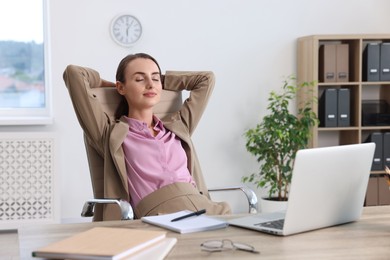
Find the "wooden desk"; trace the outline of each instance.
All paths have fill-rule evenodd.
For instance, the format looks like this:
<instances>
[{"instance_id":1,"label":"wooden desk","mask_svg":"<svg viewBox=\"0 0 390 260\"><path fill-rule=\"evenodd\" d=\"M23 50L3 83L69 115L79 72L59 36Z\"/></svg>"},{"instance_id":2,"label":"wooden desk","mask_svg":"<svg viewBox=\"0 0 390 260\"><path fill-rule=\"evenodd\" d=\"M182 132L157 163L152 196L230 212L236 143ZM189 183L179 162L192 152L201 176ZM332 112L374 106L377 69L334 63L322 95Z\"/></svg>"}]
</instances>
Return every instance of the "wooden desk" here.
<instances>
[{"instance_id":1,"label":"wooden desk","mask_svg":"<svg viewBox=\"0 0 390 260\"><path fill-rule=\"evenodd\" d=\"M168 231L168 236L178 238L178 242L169 255L167 259L188 259L215 258L237 259L246 258L285 259L390 259L390 206L364 208L364 213L359 221L343 225L294 235L286 237L279 237L234 227L213 231L185 234L179 234ZM20 254L20 259L30 259L32 250L95 226L113 226L130 228L155 229L159 228L138 221L123 221L70 224L45 225L22 228L18 231ZM200 244L204 241L210 239L223 239L228 238L234 241L251 244L261 252L261 256L239 251L230 251L211 253L201 251ZM0 234L0 243L5 243L1 239L2 234Z\"/></svg>"}]
</instances>

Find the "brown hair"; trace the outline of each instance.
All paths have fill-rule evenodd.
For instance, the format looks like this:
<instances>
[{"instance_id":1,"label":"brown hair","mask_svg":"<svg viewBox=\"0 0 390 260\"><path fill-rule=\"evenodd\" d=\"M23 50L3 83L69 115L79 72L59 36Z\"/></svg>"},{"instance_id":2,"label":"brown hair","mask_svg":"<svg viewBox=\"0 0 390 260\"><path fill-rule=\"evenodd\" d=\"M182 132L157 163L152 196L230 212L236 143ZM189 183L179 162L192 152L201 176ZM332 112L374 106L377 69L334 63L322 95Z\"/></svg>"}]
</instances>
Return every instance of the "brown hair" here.
<instances>
[{"instance_id":1,"label":"brown hair","mask_svg":"<svg viewBox=\"0 0 390 260\"><path fill-rule=\"evenodd\" d=\"M125 71L127 67L128 64L132 61L139 58L152 60L157 66L160 74L160 78L161 76L162 78L161 69L158 63L155 58L154 58L148 54L144 53L135 53L137 54L132 54L128 55L121 60L118 66L116 74L116 81L121 81L119 82L125 83L126 79L125 78ZM115 118L118 119L123 115L128 115L128 113L129 109L128 104L124 96L122 96L122 99L115 113Z\"/></svg>"}]
</instances>

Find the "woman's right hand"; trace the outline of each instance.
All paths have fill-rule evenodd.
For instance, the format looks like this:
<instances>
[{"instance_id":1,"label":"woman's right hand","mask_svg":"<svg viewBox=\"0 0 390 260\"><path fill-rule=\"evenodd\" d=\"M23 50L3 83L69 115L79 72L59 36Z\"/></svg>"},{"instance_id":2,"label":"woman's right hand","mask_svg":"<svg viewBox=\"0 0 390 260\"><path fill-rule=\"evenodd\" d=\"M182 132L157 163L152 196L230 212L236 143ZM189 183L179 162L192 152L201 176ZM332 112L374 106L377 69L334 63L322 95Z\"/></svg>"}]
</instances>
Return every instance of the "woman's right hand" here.
<instances>
[{"instance_id":1,"label":"woman's right hand","mask_svg":"<svg viewBox=\"0 0 390 260\"><path fill-rule=\"evenodd\" d=\"M114 87L116 86L115 83L102 79L101 78L101 83L100 87Z\"/></svg>"}]
</instances>

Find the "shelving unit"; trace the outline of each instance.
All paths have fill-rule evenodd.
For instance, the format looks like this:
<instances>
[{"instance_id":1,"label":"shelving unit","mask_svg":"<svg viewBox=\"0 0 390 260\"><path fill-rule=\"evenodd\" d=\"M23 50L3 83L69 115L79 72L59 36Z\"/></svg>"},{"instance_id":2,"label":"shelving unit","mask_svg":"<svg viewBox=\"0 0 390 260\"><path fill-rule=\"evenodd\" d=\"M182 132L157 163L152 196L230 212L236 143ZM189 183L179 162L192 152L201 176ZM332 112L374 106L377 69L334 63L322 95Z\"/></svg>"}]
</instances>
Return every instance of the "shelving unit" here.
<instances>
[{"instance_id":1,"label":"shelving unit","mask_svg":"<svg viewBox=\"0 0 390 260\"><path fill-rule=\"evenodd\" d=\"M330 88L348 88L350 91L350 127L314 127L310 144L310 147L319 147L361 143L365 142L371 133L376 132L390 132L390 125L376 126L362 126L362 100L386 100L390 105L390 81L363 81L363 53L368 43L381 43L390 42L390 34L382 35L370 35L365 34L361 35L314 35L298 38L297 67L297 78L298 82L316 82L313 93L306 93L300 92L297 96L297 105L313 94L319 100L325 89ZM349 48L348 55L349 78L347 82L322 82L319 80L320 60L320 47L326 44L347 44ZM371 177L379 177L385 171L371 171ZM318 116L319 112L319 107L316 103L312 109ZM390 204L387 200L384 204ZM390 191L388 195L390 202Z\"/></svg>"}]
</instances>

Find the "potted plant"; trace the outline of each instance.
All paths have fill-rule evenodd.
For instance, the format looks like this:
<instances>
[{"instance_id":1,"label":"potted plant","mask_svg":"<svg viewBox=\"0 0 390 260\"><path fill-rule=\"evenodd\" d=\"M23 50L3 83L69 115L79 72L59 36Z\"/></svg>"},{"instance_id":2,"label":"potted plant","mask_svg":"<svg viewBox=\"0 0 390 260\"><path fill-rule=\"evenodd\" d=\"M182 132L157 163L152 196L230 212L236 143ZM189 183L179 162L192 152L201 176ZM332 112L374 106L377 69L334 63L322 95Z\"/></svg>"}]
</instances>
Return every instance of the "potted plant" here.
<instances>
[{"instance_id":1,"label":"potted plant","mask_svg":"<svg viewBox=\"0 0 390 260\"><path fill-rule=\"evenodd\" d=\"M314 103L317 103L317 98L306 92L313 92L314 82L297 85L295 78L290 75L284 82L281 92L271 91L269 96L267 109L270 113L263 117L262 121L255 126L244 133L246 140L246 147L247 151L254 155L260 164L259 171L243 177L242 181L256 184L258 188L260 187L269 188L267 200L287 201L293 166L296 153L299 149L307 148L311 135L311 128L320 122L312 109ZM294 100L298 91L308 94L304 103L298 105L298 110L295 116L289 110L290 101Z\"/></svg>"}]
</instances>

